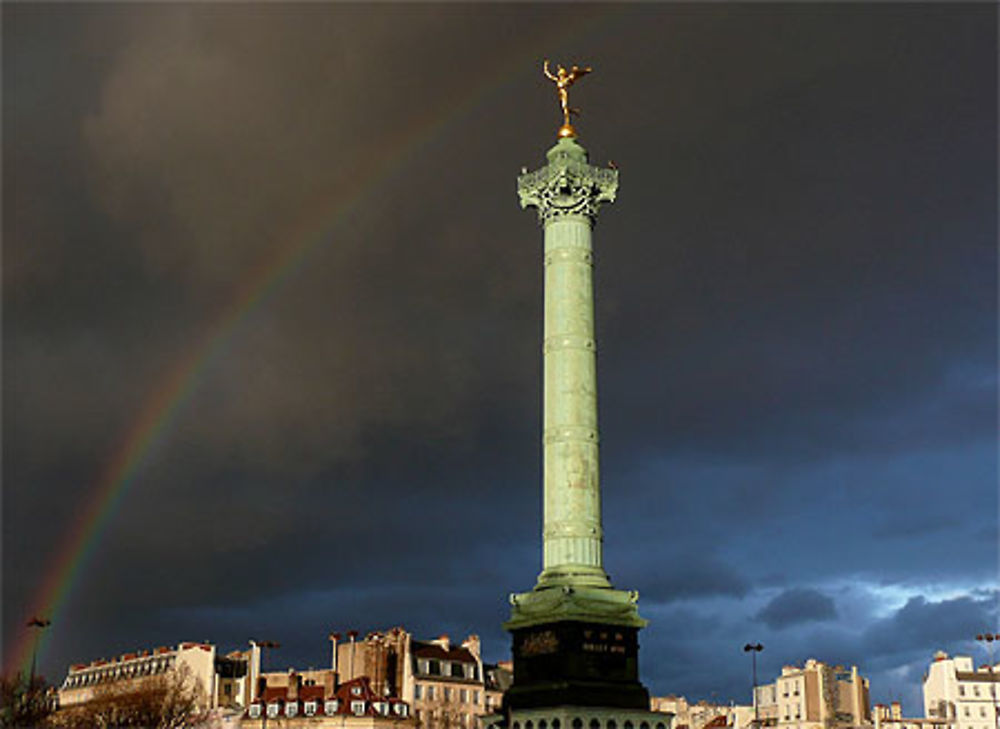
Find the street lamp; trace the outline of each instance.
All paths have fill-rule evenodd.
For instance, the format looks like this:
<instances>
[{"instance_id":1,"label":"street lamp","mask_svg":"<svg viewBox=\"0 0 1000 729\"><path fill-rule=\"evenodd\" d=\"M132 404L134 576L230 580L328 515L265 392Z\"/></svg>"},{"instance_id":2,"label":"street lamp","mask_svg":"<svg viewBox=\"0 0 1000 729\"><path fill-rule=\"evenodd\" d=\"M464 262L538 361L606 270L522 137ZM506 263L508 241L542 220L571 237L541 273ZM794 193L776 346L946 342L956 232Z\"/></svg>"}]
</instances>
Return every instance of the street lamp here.
<instances>
[{"instance_id":1,"label":"street lamp","mask_svg":"<svg viewBox=\"0 0 1000 729\"><path fill-rule=\"evenodd\" d=\"M752 692L754 711L754 725L755 729L759 728L759 709L756 691L757 683L756 660L757 653L763 650L763 645L759 643L748 643L743 648L744 652L751 652L752 660Z\"/></svg>"},{"instance_id":2,"label":"street lamp","mask_svg":"<svg viewBox=\"0 0 1000 729\"><path fill-rule=\"evenodd\" d=\"M985 643L989 658L989 662L988 666L990 681L990 690L991 702L993 706L996 729L1000 729L1000 710L998 710L996 698L996 678L994 674L994 663L993 642L996 641L1000 642L1000 633L985 633L976 635L976 640L980 642Z\"/></svg>"},{"instance_id":3,"label":"street lamp","mask_svg":"<svg viewBox=\"0 0 1000 729\"><path fill-rule=\"evenodd\" d=\"M39 638L41 631L51 625L51 620L40 618L36 616L31 618L27 623L26 627L35 629L29 682L28 689L33 692L36 668L36 661Z\"/></svg>"}]
</instances>

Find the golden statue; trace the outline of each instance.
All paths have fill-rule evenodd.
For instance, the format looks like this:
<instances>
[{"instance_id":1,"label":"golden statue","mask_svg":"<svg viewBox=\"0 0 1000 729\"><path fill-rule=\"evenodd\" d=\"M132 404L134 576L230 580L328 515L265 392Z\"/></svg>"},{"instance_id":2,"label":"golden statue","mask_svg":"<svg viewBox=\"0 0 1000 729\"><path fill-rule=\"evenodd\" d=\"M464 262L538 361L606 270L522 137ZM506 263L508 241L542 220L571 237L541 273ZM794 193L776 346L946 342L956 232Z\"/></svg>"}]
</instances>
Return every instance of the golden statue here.
<instances>
[{"instance_id":1,"label":"golden statue","mask_svg":"<svg viewBox=\"0 0 1000 729\"><path fill-rule=\"evenodd\" d=\"M558 132L558 137L575 137L575 131L570 123L571 114L579 115L579 110L570 107L568 100L568 88L579 78L592 71L591 67L582 68L574 65L569 72L561 65L557 66L557 71L554 75L549 68L549 62L547 58L542 66L546 77L556 84L557 92L564 117L564 123Z\"/></svg>"}]
</instances>

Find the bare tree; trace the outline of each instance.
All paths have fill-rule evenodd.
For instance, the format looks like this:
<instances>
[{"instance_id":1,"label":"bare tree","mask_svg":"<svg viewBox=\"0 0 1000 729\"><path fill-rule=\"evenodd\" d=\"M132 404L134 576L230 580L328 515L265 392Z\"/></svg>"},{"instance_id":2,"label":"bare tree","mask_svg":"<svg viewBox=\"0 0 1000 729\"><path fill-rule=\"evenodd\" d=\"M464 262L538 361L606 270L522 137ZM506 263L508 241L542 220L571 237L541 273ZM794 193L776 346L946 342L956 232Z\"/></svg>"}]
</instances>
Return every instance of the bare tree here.
<instances>
[{"instance_id":1,"label":"bare tree","mask_svg":"<svg viewBox=\"0 0 1000 729\"><path fill-rule=\"evenodd\" d=\"M196 725L203 719L201 708L204 704L204 693L201 686L193 677L186 665L162 675L98 686L92 699L82 704L61 710L52 717L51 724L62 729L141 727L149 729L177 729Z\"/></svg>"},{"instance_id":2,"label":"bare tree","mask_svg":"<svg viewBox=\"0 0 1000 729\"><path fill-rule=\"evenodd\" d=\"M38 727L44 726L48 716L52 713L54 700L51 688L42 677L36 676L32 679L19 672L11 676L0 676L0 726L5 728Z\"/></svg>"}]
</instances>

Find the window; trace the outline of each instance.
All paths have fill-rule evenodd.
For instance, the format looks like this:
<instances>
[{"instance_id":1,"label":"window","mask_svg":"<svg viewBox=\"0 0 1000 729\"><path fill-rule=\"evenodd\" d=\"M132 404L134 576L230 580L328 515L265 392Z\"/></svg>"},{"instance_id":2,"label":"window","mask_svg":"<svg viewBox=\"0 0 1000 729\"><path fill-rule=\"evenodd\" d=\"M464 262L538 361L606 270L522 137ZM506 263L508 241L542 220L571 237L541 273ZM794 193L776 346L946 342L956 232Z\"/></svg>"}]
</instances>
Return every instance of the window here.
<instances>
[{"instance_id":1,"label":"window","mask_svg":"<svg viewBox=\"0 0 1000 729\"><path fill-rule=\"evenodd\" d=\"M974 696L975 695L976 697L980 696L980 689L978 685L977 685L973 687Z\"/></svg>"},{"instance_id":2,"label":"window","mask_svg":"<svg viewBox=\"0 0 1000 729\"><path fill-rule=\"evenodd\" d=\"M592 718L589 724L589 729L601 729L600 726L600 721L595 718Z\"/></svg>"},{"instance_id":3,"label":"window","mask_svg":"<svg viewBox=\"0 0 1000 729\"><path fill-rule=\"evenodd\" d=\"M423 688L421 684L416 684L414 691L414 699L418 700L422 699L423 692Z\"/></svg>"},{"instance_id":4,"label":"window","mask_svg":"<svg viewBox=\"0 0 1000 729\"><path fill-rule=\"evenodd\" d=\"M427 673L431 675L441 675L441 667L439 661L435 660L429 660Z\"/></svg>"},{"instance_id":5,"label":"window","mask_svg":"<svg viewBox=\"0 0 1000 729\"><path fill-rule=\"evenodd\" d=\"M362 689L360 685L356 685L351 687L351 694L355 696L360 696L362 693Z\"/></svg>"},{"instance_id":6,"label":"window","mask_svg":"<svg viewBox=\"0 0 1000 729\"><path fill-rule=\"evenodd\" d=\"M296 716L298 707L297 702L288 702L285 707L285 716L291 718Z\"/></svg>"},{"instance_id":7,"label":"window","mask_svg":"<svg viewBox=\"0 0 1000 729\"><path fill-rule=\"evenodd\" d=\"M408 713L408 706L404 703L399 702L394 705L394 710L397 715L401 717L406 717Z\"/></svg>"},{"instance_id":8,"label":"window","mask_svg":"<svg viewBox=\"0 0 1000 729\"><path fill-rule=\"evenodd\" d=\"M426 698L429 700L433 700L435 696L435 688L432 684L426 687Z\"/></svg>"},{"instance_id":9,"label":"window","mask_svg":"<svg viewBox=\"0 0 1000 729\"><path fill-rule=\"evenodd\" d=\"M335 699L325 701L324 706L324 713L329 716L336 714L339 708L339 701Z\"/></svg>"},{"instance_id":10,"label":"window","mask_svg":"<svg viewBox=\"0 0 1000 729\"><path fill-rule=\"evenodd\" d=\"M271 703L267 705L266 713L268 718L273 718L277 717L279 712L279 708L280 708L278 703Z\"/></svg>"},{"instance_id":11,"label":"window","mask_svg":"<svg viewBox=\"0 0 1000 729\"><path fill-rule=\"evenodd\" d=\"M447 702L451 701L452 695L452 691L450 687L445 687L443 691L444 695L444 701Z\"/></svg>"},{"instance_id":12,"label":"window","mask_svg":"<svg viewBox=\"0 0 1000 729\"><path fill-rule=\"evenodd\" d=\"M468 693L467 689L461 689L460 692L460 702L463 703L467 703L468 701Z\"/></svg>"},{"instance_id":13,"label":"window","mask_svg":"<svg viewBox=\"0 0 1000 729\"><path fill-rule=\"evenodd\" d=\"M450 673L452 677L464 678L466 674L465 667L462 663L455 662L451 664L451 669Z\"/></svg>"},{"instance_id":14,"label":"window","mask_svg":"<svg viewBox=\"0 0 1000 729\"><path fill-rule=\"evenodd\" d=\"M960 685L958 689L959 696L965 696L965 687Z\"/></svg>"},{"instance_id":15,"label":"window","mask_svg":"<svg viewBox=\"0 0 1000 729\"><path fill-rule=\"evenodd\" d=\"M359 716L364 714L365 710L365 701L351 701L351 710L355 715Z\"/></svg>"},{"instance_id":16,"label":"window","mask_svg":"<svg viewBox=\"0 0 1000 729\"><path fill-rule=\"evenodd\" d=\"M478 690L473 692L473 702L477 704L480 702L480 693Z\"/></svg>"},{"instance_id":17,"label":"window","mask_svg":"<svg viewBox=\"0 0 1000 729\"><path fill-rule=\"evenodd\" d=\"M252 704L249 708L249 716L252 718L259 718L261 713L261 708L259 704Z\"/></svg>"},{"instance_id":18,"label":"window","mask_svg":"<svg viewBox=\"0 0 1000 729\"><path fill-rule=\"evenodd\" d=\"M304 704L304 715L311 717L317 713L318 705L316 701L306 701Z\"/></svg>"},{"instance_id":19,"label":"window","mask_svg":"<svg viewBox=\"0 0 1000 729\"><path fill-rule=\"evenodd\" d=\"M965 707L964 710L964 715L967 717L971 716L970 715L970 711L969 707Z\"/></svg>"}]
</instances>

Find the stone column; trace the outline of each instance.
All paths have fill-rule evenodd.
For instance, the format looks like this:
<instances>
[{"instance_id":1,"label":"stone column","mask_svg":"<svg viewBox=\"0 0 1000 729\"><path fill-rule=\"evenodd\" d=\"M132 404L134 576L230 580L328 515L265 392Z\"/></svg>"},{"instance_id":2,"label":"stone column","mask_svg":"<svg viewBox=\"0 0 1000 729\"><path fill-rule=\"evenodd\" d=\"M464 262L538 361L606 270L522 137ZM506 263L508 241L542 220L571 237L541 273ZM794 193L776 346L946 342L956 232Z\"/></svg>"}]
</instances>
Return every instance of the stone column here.
<instances>
[{"instance_id":1,"label":"stone column","mask_svg":"<svg viewBox=\"0 0 1000 729\"><path fill-rule=\"evenodd\" d=\"M544 232L545 289L543 359L543 477L544 499L543 566L536 589L561 586L611 587L602 565L602 535L599 472L595 347L593 311L591 232L600 203L613 201L617 187L617 171L589 166L584 148L572 137L564 137L547 153L548 164L540 170L522 175L517 182L522 207L536 206Z\"/></svg>"}]
</instances>

